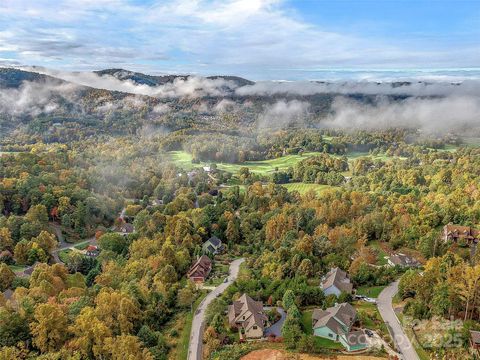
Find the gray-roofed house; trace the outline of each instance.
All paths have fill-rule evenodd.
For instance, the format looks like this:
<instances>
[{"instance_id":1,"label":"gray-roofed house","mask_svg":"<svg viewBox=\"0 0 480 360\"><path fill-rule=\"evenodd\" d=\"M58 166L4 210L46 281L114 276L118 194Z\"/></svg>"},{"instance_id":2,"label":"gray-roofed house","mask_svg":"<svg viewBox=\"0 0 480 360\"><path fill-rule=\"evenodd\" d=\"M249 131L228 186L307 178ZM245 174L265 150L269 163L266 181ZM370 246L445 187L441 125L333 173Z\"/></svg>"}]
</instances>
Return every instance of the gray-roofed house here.
<instances>
[{"instance_id":1,"label":"gray-roofed house","mask_svg":"<svg viewBox=\"0 0 480 360\"><path fill-rule=\"evenodd\" d=\"M421 264L417 259L401 253L396 253L398 254L391 255L388 259L388 264L391 266L395 266L397 265L403 267L419 267Z\"/></svg>"},{"instance_id":2,"label":"gray-roofed house","mask_svg":"<svg viewBox=\"0 0 480 360\"><path fill-rule=\"evenodd\" d=\"M202 247L204 253L208 252L214 255L215 255L222 252L224 248L224 247L221 240L215 236L213 236L205 242Z\"/></svg>"},{"instance_id":3,"label":"gray-roofed house","mask_svg":"<svg viewBox=\"0 0 480 360\"><path fill-rule=\"evenodd\" d=\"M330 295L332 294L338 296L343 292L351 294L352 293L353 285L351 284L346 272L342 270L337 267L330 270L322 279L321 283L321 287L325 295Z\"/></svg>"},{"instance_id":4,"label":"gray-roofed house","mask_svg":"<svg viewBox=\"0 0 480 360\"><path fill-rule=\"evenodd\" d=\"M362 330L351 331L352 326L356 320L356 311L354 307L347 303L342 303L326 309L327 310L315 309L312 314L312 325L314 335L328 339L336 342L340 342L348 351L358 351L367 348L365 335Z\"/></svg>"},{"instance_id":5,"label":"gray-roofed house","mask_svg":"<svg viewBox=\"0 0 480 360\"><path fill-rule=\"evenodd\" d=\"M229 323L232 328L242 328L247 338L259 338L263 337L264 331L268 324L268 318L264 311L262 302L254 300L246 294L243 294L239 299L233 302L233 304L228 307L228 317Z\"/></svg>"}]
</instances>

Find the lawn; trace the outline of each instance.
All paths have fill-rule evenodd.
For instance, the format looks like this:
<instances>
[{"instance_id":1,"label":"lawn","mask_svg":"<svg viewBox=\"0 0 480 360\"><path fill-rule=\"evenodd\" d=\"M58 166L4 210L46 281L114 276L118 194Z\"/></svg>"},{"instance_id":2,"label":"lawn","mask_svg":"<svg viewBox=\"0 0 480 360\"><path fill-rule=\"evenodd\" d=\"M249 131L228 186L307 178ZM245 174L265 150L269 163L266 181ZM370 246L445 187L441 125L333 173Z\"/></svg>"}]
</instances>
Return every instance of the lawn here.
<instances>
[{"instance_id":1,"label":"lawn","mask_svg":"<svg viewBox=\"0 0 480 360\"><path fill-rule=\"evenodd\" d=\"M338 187L327 185L320 184L300 183L290 183L286 184L282 184L282 186L286 187L289 192L292 191L297 191L302 195L311 190L315 191L318 194L325 190L330 189L338 188Z\"/></svg>"},{"instance_id":2,"label":"lawn","mask_svg":"<svg viewBox=\"0 0 480 360\"><path fill-rule=\"evenodd\" d=\"M298 162L306 158L319 154L315 152L310 152L300 155L296 154L292 155L288 155L273 159L257 161L248 161L241 164L225 163L216 163L218 169L235 174L243 167L248 167L250 171L262 175L267 175L275 171L276 167L279 170L285 170L293 166ZM173 162L183 169L188 170L192 168L201 166L201 164L192 164L192 155L184 151L171 151L169 154Z\"/></svg>"},{"instance_id":3,"label":"lawn","mask_svg":"<svg viewBox=\"0 0 480 360\"><path fill-rule=\"evenodd\" d=\"M388 262L388 260L384 257L388 256L387 252L383 249L378 241L371 241L369 244L369 246L376 250L378 255L377 256L377 265L378 265L382 266L387 264Z\"/></svg>"},{"instance_id":4,"label":"lawn","mask_svg":"<svg viewBox=\"0 0 480 360\"><path fill-rule=\"evenodd\" d=\"M86 241L84 241L79 243L74 246L75 249L80 250L85 250L89 244L91 242L88 240Z\"/></svg>"},{"instance_id":5,"label":"lawn","mask_svg":"<svg viewBox=\"0 0 480 360\"><path fill-rule=\"evenodd\" d=\"M386 286L374 286L370 287L361 287L356 290L356 294L359 295L361 295L373 298L377 298L380 293Z\"/></svg>"},{"instance_id":6,"label":"lawn","mask_svg":"<svg viewBox=\"0 0 480 360\"><path fill-rule=\"evenodd\" d=\"M14 272L23 272L27 267L28 266L18 265L9 265L10 269Z\"/></svg>"},{"instance_id":7,"label":"lawn","mask_svg":"<svg viewBox=\"0 0 480 360\"><path fill-rule=\"evenodd\" d=\"M58 252L58 255L60 259L63 263L67 263L68 259L68 254L73 250L69 249L65 249Z\"/></svg>"}]
</instances>

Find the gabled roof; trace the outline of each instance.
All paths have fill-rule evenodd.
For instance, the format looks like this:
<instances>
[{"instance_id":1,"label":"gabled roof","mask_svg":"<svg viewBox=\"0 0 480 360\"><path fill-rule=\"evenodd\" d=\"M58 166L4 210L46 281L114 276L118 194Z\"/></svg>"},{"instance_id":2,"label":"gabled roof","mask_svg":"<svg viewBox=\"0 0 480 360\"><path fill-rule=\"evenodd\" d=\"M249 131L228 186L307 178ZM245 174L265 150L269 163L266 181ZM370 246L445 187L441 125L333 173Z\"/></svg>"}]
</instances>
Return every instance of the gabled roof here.
<instances>
[{"instance_id":1,"label":"gabled roof","mask_svg":"<svg viewBox=\"0 0 480 360\"><path fill-rule=\"evenodd\" d=\"M312 318L314 321L313 327L314 329L326 326L338 335L347 334L351 326L352 326L356 316L356 310L349 303L344 303L328 308L323 311L318 309L312 314Z\"/></svg>"},{"instance_id":2,"label":"gabled roof","mask_svg":"<svg viewBox=\"0 0 480 360\"><path fill-rule=\"evenodd\" d=\"M235 322L243 322L243 327L248 330L255 325L259 327L263 330L264 328L264 322L268 319L263 310L263 303L254 300L246 294L244 294L236 301L234 301L233 306L235 318ZM245 316L245 319L242 318Z\"/></svg>"},{"instance_id":3,"label":"gabled roof","mask_svg":"<svg viewBox=\"0 0 480 360\"><path fill-rule=\"evenodd\" d=\"M187 274L188 277L207 277L210 272L211 271L212 263L209 257L205 255L202 255L191 267Z\"/></svg>"},{"instance_id":4,"label":"gabled roof","mask_svg":"<svg viewBox=\"0 0 480 360\"><path fill-rule=\"evenodd\" d=\"M339 290L344 292L351 293L352 291L353 285L351 284L346 272L342 270L337 267L329 271L322 282L322 289L327 289L333 285Z\"/></svg>"},{"instance_id":5,"label":"gabled roof","mask_svg":"<svg viewBox=\"0 0 480 360\"><path fill-rule=\"evenodd\" d=\"M399 253L390 256L390 261L395 265L397 265L409 267L415 267L420 266L420 262L414 258L401 253Z\"/></svg>"},{"instance_id":6,"label":"gabled roof","mask_svg":"<svg viewBox=\"0 0 480 360\"><path fill-rule=\"evenodd\" d=\"M469 226L465 226L450 224L444 226L444 231L447 236L451 236L455 238L475 239L480 237L480 230L475 229Z\"/></svg>"},{"instance_id":7,"label":"gabled roof","mask_svg":"<svg viewBox=\"0 0 480 360\"><path fill-rule=\"evenodd\" d=\"M206 241L209 242L211 244L216 248L218 248L222 244L221 240L217 237L215 236L213 236Z\"/></svg>"}]
</instances>

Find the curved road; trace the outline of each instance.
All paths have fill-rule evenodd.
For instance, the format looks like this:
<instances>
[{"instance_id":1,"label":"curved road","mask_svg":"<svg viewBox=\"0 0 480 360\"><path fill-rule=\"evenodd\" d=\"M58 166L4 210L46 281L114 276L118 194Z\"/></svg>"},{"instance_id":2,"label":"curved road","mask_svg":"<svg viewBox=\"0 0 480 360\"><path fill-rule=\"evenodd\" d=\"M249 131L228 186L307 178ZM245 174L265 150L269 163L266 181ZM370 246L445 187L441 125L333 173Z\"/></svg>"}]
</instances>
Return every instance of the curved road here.
<instances>
[{"instance_id":1,"label":"curved road","mask_svg":"<svg viewBox=\"0 0 480 360\"><path fill-rule=\"evenodd\" d=\"M219 285L207 295L198 307L193 318L189 344L188 360L202 360L203 335L205 326L205 311L208 305L219 295L224 292L226 288L234 282L237 278L240 266L244 262L245 258L235 260L230 264L229 271L228 281Z\"/></svg>"},{"instance_id":2,"label":"curved road","mask_svg":"<svg viewBox=\"0 0 480 360\"><path fill-rule=\"evenodd\" d=\"M419 358L409 339L404 332L402 327L396 315L392 306L392 299L398 291L398 285L399 281L397 280L385 288L379 295L377 299L377 303L379 311L383 319L390 331L396 348L402 355L404 360L419 360Z\"/></svg>"}]
</instances>

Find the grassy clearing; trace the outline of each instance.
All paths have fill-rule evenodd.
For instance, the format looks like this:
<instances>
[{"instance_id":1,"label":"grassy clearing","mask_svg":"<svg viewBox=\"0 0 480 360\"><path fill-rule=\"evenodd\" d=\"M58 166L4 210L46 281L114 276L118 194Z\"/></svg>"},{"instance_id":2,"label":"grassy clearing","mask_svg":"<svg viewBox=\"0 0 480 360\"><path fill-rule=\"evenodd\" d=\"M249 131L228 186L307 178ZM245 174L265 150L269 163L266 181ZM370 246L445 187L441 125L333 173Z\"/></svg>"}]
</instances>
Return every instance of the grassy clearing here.
<instances>
[{"instance_id":1,"label":"grassy clearing","mask_svg":"<svg viewBox=\"0 0 480 360\"><path fill-rule=\"evenodd\" d=\"M356 290L356 294L365 296L373 298L377 298L382 290L387 286L373 286L371 287L361 287Z\"/></svg>"},{"instance_id":2,"label":"grassy clearing","mask_svg":"<svg viewBox=\"0 0 480 360\"><path fill-rule=\"evenodd\" d=\"M73 250L69 249L65 249L58 252L59 259L64 263L67 263L68 259L68 254Z\"/></svg>"},{"instance_id":3,"label":"grassy clearing","mask_svg":"<svg viewBox=\"0 0 480 360\"><path fill-rule=\"evenodd\" d=\"M287 184L282 184L282 186L286 187L288 191L297 191L302 195L311 190L315 191L318 194L324 191L324 190L338 188L338 187L327 185L318 184L302 183L289 183Z\"/></svg>"},{"instance_id":4,"label":"grassy clearing","mask_svg":"<svg viewBox=\"0 0 480 360\"><path fill-rule=\"evenodd\" d=\"M369 246L376 250L377 252L377 261L376 265L378 265L382 266L388 264L388 260L384 257L388 257L388 253L383 249L378 241L373 241L369 243Z\"/></svg>"},{"instance_id":5,"label":"grassy clearing","mask_svg":"<svg viewBox=\"0 0 480 360\"><path fill-rule=\"evenodd\" d=\"M9 268L14 272L23 272L27 267L28 266L20 265L9 265Z\"/></svg>"},{"instance_id":6,"label":"grassy clearing","mask_svg":"<svg viewBox=\"0 0 480 360\"><path fill-rule=\"evenodd\" d=\"M79 243L74 246L75 249L79 250L83 250L87 248L90 242L90 241L86 240L88 241L84 241Z\"/></svg>"}]
</instances>

